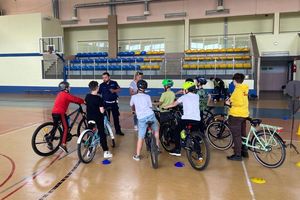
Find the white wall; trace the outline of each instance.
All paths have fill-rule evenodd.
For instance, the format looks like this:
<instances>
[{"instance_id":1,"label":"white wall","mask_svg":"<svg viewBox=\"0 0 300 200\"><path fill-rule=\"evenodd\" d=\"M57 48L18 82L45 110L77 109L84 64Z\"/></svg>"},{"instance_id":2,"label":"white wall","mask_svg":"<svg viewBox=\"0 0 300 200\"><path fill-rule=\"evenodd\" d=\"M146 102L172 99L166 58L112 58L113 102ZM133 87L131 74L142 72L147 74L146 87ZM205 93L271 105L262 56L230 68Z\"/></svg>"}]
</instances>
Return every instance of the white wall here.
<instances>
[{"instance_id":1,"label":"white wall","mask_svg":"<svg viewBox=\"0 0 300 200\"><path fill-rule=\"evenodd\" d=\"M64 28L64 34L65 54L68 55L73 55L77 53L77 45L78 41L82 41L99 40L108 40L108 35L107 26L92 26L90 27L68 28Z\"/></svg>"},{"instance_id":2,"label":"white wall","mask_svg":"<svg viewBox=\"0 0 300 200\"><path fill-rule=\"evenodd\" d=\"M41 14L29 14L25 15L0 16L0 53L39 53L39 39L42 34Z\"/></svg>"},{"instance_id":3,"label":"white wall","mask_svg":"<svg viewBox=\"0 0 300 200\"><path fill-rule=\"evenodd\" d=\"M54 18L48 17L50 16L43 15L42 18L42 36L45 37L63 36L63 29L59 20Z\"/></svg>"},{"instance_id":4,"label":"white wall","mask_svg":"<svg viewBox=\"0 0 300 200\"><path fill-rule=\"evenodd\" d=\"M300 13L298 12L296 13L281 13L280 16L280 32L299 32L300 30Z\"/></svg>"}]
</instances>

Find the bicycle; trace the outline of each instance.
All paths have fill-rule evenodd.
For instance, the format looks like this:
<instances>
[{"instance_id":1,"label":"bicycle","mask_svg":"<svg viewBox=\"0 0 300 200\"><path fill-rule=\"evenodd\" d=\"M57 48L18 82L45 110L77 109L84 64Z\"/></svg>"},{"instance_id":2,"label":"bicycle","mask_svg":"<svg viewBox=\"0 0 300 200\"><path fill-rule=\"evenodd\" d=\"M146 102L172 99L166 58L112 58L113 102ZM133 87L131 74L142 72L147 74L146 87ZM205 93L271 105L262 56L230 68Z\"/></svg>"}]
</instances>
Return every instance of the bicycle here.
<instances>
[{"instance_id":1,"label":"bicycle","mask_svg":"<svg viewBox=\"0 0 300 200\"><path fill-rule=\"evenodd\" d=\"M193 126L197 125L195 124L188 124L185 128L185 130L180 133L181 143L181 147L185 149L187 154L187 157L189 162L193 168L200 171L205 169L208 166L210 158L210 154L209 145L204 134L203 134L198 130L193 130Z\"/></svg>"},{"instance_id":2,"label":"bicycle","mask_svg":"<svg viewBox=\"0 0 300 200\"><path fill-rule=\"evenodd\" d=\"M34 132L32 136L31 143L31 145L35 153L41 156L48 156L52 155L58 150L60 145L61 145L63 134L63 128L61 123L60 121L58 127L54 127L54 122L50 121L52 122L46 122L40 125ZM68 123L68 131L67 140L68 142L72 140L72 138L76 136L79 137L82 128L85 129L87 128L86 118L86 114L83 110L81 105L79 105L79 108L67 115ZM81 115L81 119L78 125L77 130L77 134L71 134L74 125L77 121L79 117ZM70 120L72 115L75 115L74 120L73 120L70 125Z\"/></svg>"},{"instance_id":3,"label":"bicycle","mask_svg":"<svg viewBox=\"0 0 300 200\"><path fill-rule=\"evenodd\" d=\"M109 113L107 112L110 112L106 110L105 112L104 119L104 129L105 133L111 140L112 145L110 145L114 148L116 145L115 141L115 137L112 127L111 123L109 119ZM109 109L108 107L107 109Z\"/></svg>"},{"instance_id":4,"label":"bicycle","mask_svg":"<svg viewBox=\"0 0 300 200\"><path fill-rule=\"evenodd\" d=\"M77 153L80 161L84 163L90 163L93 159L96 153L97 146L100 145L100 138L98 134L98 131L97 126L95 121L91 120L89 121L88 122L88 129L84 130L80 135L77 141Z\"/></svg>"},{"instance_id":5,"label":"bicycle","mask_svg":"<svg viewBox=\"0 0 300 200\"><path fill-rule=\"evenodd\" d=\"M253 152L255 159L261 164L266 167L271 168L276 168L282 165L285 160L286 154L286 147L285 143L278 133L282 132L283 128L281 127L273 126L265 124L262 124L262 120L258 119L246 118L246 120L250 122L251 126L248 134L246 137L242 137L242 144L246 146L249 150ZM207 129L208 139L211 145L217 149L221 150L225 150L230 148L233 144L233 137L229 128L227 120L212 122ZM266 157L273 157L269 156L273 151L273 155L275 150L280 150L280 157L274 162L270 162L264 159L261 155L266 154ZM218 127L216 133L212 133L210 127ZM220 141L225 143L224 147L219 145L215 142L220 142ZM229 138L229 140L224 142L224 139L226 139Z\"/></svg>"},{"instance_id":6,"label":"bicycle","mask_svg":"<svg viewBox=\"0 0 300 200\"><path fill-rule=\"evenodd\" d=\"M152 126L154 122L150 121L148 121L147 124L147 129L145 137L145 142L147 151L151 152L150 153L151 160L152 166L155 169L159 168L158 167L158 157L159 151L158 147L156 143L156 139L154 135L154 131L152 130Z\"/></svg>"}]
</instances>

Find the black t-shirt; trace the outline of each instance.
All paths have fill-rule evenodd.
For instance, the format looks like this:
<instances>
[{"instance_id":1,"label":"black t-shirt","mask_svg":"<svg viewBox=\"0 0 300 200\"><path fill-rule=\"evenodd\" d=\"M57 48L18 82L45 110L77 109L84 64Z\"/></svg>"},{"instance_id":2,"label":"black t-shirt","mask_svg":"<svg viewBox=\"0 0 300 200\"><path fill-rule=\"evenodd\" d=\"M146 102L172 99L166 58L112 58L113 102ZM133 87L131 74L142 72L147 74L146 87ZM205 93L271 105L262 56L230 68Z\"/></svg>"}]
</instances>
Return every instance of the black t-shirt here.
<instances>
[{"instance_id":1,"label":"black t-shirt","mask_svg":"<svg viewBox=\"0 0 300 200\"><path fill-rule=\"evenodd\" d=\"M85 98L86 103L87 115L87 119L90 120L103 119L104 115L101 113L99 108L104 106L103 103L103 99L99 96L97 95L87 94Z\"/></svg>"}]
</instances>

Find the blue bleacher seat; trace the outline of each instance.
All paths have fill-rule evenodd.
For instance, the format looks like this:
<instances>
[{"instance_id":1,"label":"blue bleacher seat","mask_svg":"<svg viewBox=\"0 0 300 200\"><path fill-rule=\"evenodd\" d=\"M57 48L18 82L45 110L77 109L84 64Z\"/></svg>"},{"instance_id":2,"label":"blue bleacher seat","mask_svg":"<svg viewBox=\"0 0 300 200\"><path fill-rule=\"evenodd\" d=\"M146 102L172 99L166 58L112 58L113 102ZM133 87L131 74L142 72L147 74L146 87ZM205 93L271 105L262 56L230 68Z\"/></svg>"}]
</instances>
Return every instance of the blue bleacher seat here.
<instances>
[{"instance_id":1,"label":"blue bleacher seat","mask_svg":"<svg viewBox=\"0 0 300 200\"><path fill-rule=\"evenodd\" d=\"M144 62L144 58L138 58L137 57L136 62Z\"/></svg>"},{"instance_id":2,"label":"blue bleacher seat","mask_svg":"<svg viewBox=\"0 0 300 200\"><path fill-rule=\"evenodd\" d=\"M148 53L145 51L141 51L141 55L146 55Z\"/></svg>"}]
</instances>

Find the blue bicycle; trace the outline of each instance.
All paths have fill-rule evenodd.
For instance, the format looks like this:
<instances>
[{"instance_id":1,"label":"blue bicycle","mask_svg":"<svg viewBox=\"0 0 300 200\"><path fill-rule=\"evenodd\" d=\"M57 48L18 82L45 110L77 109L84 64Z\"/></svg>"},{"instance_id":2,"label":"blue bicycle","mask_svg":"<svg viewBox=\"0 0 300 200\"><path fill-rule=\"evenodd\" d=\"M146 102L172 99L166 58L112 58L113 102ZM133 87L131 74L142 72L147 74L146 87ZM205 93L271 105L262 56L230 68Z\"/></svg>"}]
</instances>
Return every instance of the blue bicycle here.
<instances>
[{"instance_id":1,"label":"blue bicycle","mask_svg":"<svg viewBox=\"0 0 300 200\"><path fill-rule=\"evenodd\" d=\"M88 129L87 129L80 134L80 136L77 141L77 147L78 145L77 152L78 156L81 162L86 163L90 163L93 159L96 153L97 146L100 145L100 137L98 136L98 132L96 122L92 120L91 120L89 121L88 122Z\"/></svg>"}]
</instances>

